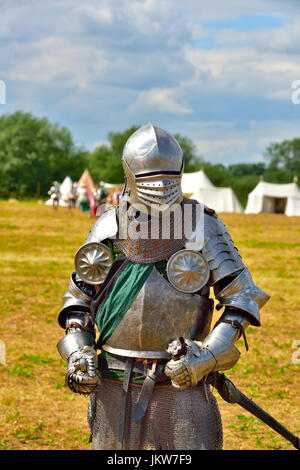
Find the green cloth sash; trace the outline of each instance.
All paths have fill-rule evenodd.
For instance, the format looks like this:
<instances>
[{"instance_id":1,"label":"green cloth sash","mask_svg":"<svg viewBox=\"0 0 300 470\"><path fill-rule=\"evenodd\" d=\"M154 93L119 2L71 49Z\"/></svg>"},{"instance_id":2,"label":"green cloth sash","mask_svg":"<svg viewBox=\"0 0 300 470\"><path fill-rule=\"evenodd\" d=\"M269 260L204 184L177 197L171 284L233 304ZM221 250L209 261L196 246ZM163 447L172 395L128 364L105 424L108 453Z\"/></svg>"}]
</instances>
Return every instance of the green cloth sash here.
<instances>
[{"instance_id":1,"label":"green cloth sash","mask_svg":"<svg viewBox=\"0 0 300 470\"><path fill-rule=\"evenodd\" d=\"M96 345L100 348L111 335L130 307L153 269L154 263L145 264L133 262L129 262L117 279L104 303L98 312L96 321L100 334Z\"/></svg>"}]
</instances>

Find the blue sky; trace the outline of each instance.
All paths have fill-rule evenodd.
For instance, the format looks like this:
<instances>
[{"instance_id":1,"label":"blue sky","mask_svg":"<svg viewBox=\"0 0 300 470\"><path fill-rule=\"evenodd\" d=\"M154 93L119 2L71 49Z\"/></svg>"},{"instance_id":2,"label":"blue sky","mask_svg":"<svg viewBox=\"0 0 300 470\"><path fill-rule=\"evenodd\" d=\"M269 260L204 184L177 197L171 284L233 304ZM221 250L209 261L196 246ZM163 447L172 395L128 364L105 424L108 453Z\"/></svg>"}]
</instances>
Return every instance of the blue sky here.
<instances>
[{"instance_id":1,"label":"blue sky","mask_svg":"<svg viewBox=\"0 0 300 470\"><path fill-rule=\"evenodd\" d=\"M232 0L187 0L181 3L169 0L89 0L82 2L75 0L14 0L0 1L0 79L6 83L6 104L0 104L0 114L9 113L18 110L28 111L68 127L77 143L89 149L106 142L108 131L122 131L132 125L142 125L150 121L172 133L179 133L193 140L199 153L208 161L225 164L262 161L265 148L269 143L299 136L300 106L292 103L292 83L300 78L300 2L296 0L255 0L251 2Z\"/></svg>"}]
</instances>

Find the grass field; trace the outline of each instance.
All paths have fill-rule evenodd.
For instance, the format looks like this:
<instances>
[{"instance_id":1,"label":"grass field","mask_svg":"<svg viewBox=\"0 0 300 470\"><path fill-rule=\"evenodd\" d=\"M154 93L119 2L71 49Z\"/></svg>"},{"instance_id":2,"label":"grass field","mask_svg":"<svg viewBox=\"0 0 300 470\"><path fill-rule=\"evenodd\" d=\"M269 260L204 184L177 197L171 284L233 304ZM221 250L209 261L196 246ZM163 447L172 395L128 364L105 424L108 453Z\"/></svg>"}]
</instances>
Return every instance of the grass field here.
<instances>
[{"instance_id":1,"label":"grass field","mask_svg":"<svg viewBox=\"0 0 300 470\"><path fill-rule=\"evenodd\" d=\"M87 214L62 208L55 212L51 207L34 203L0 202L0 221L1 279L0 338L6 345L6 363L0 366L0 449L48 449L90 449L88 424L86 420L87 398L74 394L64 387L65 365L56 351L56 344L65 332L57 325L57 314L60 308L62 296L68 287L69 276L73 268L74 254L85 239L93 221ZM300 347L295 349L297 343L300 339L299 303L300 218L277 215L262 215L223 214L222 218L228 227L245 263L250 269L256 283L272 296L262 311L262 326L258 328L248 327L247 336L250 350L246 352L242 341L237 342L242 354L241 359L227 375L239 388L294 433L300 435L299 378ZM226 404L216 393L220 405L224 429L224 449L293 449L291 444L237 405Z\"/></svg>"}]
</instances>

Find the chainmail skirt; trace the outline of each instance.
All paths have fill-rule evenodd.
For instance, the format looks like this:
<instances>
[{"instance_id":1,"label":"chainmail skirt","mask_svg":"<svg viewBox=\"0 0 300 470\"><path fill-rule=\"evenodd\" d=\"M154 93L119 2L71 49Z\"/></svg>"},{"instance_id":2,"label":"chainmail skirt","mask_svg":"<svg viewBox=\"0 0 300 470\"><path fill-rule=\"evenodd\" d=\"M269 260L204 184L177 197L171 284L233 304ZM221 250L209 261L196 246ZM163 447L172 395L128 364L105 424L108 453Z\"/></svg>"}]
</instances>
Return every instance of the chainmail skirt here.
<instances>
[{"instance_id":1,"label":"chainmail skirt","mask_svg":"<svg viewBox=\"0 0 300 470\"><path fill-rule=\"evenodd\" d=\"M135 422L133 418L133 412L138 399L141 388L130 384L127 400L126 415L126 422L124 436L124 449L129 450L217 450L222 449L223 439L221 418L217 402L210 389L209 385L201 385L178 392L172 385L155 386L145 415L140 422ZM103 380L98 391L91 395L88 408L88 421L92 436L92 450L117 450L117 444L120 415L120 408L122 393L122 384L106 380Z\"/></svg>"}]
</instances>

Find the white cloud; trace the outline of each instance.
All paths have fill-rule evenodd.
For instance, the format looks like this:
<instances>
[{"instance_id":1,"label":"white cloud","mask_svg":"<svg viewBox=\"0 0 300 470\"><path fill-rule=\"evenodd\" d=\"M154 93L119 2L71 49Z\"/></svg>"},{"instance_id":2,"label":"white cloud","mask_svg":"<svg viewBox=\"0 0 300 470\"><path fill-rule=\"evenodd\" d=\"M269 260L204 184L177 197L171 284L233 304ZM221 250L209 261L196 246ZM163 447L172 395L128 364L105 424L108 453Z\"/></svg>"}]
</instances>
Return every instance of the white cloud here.
<instances>
[{"instance_id":1,"label":"white cloud","mask_svg":"<svg viewBox=\"0 0 300 470\"><path fill-rule=\"evenodd\" d=\"M130 106L130 111L138 110L139 109L145 111L149 110L150 111L154 110L161 113L165 113L188 114L193 113L193 110L184 104L182 104L179 102L181 98L179 90L174 89L162 88L158 88L147 91L143 91L139 93L136 102Z\"/></svg>"},{"instance_id":2,"label":"white cloud","mask_svg":"<svg viewBox=\"0 0 300 470\"><path fill-rule=\"evenodd\" d=\"M258 138L257 143L257 147L260 148L260 147L264 149L271 143L279 142L283 139L281 139L277 137L271 136L273 137L262 137Z\"/></svg>"},{"instance_id":3,"label":"white cloud","mask_svg":"<svg viewBox=\"0 0 300 470\"><path fill-rule=\"evenodd\" d=\"M262 29L246 31L239 31L232 29L223 29L219 31L216 31L214 36L217 43L222 46L237 43L245 44L251 46L256 50L262 52L273 52L286 53L286 52L299 54L300 26L300 20L298 14L290 19L281 26L269 29Z\"/></svg>"},{"instance_id":4,"label":"white cloud","mask_svg":"<svg viewBox=\"0 0 300 470\"><path fill-rule=\"evenodd\" d=\"M28 43L20 46L19 52L22 53L23 59L13 64L8 73L8 78L12 80L23 82L34 83L41 85L50 84L60 86L62 83L66 86L77 86L82 89L87 86L89 82L93 77L93 72L100 73L107 67L107 62L103 56L103 52L88 46L73 45L64 38L49 37L34 43Z\"/></svg>"},{"instance_id":5,"label":"white cloud","mask_svg":"<svg viewBox=\"0 0 300 470\"><path fill-rule=\"evenodd\" d=\"M248 161L263 161L266 148L272 143L281 141L285 139L291 139L298 135L299 125L297 121L285 121L277 120L259 121L251 120L247 125L241 128L238 121L216 122L195 121L191 121L183 127L182 134L190 137L196 145L198 154L203 156L204 160L210 161L213 163L222 163L226 165L232 163L238 163Z\"/></svg>"},{"instance_id":6,"label":"white cloud","mask_svg":"<svg viewBox=\"0 0 300 470\"><path fill-rule=\"evenodd\" d=\"M41 2L12 0L0 3L1 24L0 33L1 79L7 84L7 110L23 109L46 114L77 132L75 138L88 142L104 142L108 131L148 121L165 123L167 128L188 136L197 142L200 152L218 160L224 155L231 159L246 158L261 152L264 139L286 138L298 132L297 112L300 108L291 104L291 83L300 78L300 17L298 2L290 0L254 0L250 3L237 0L187 0L183 3L166 0L113 0L91 0L85 3L75 0L45 0ZM264 15L280 18L282 26L249 31L206 25L207 21L234 19L236 25L241 15ZM211 41L209 48L201 47L201 40L207 38Z\"/></svg>"},{"instance_id":7,"label":"white cloud","mask_svg":"<svg viewBox=\"0 0 300 470\"><path fill-rule=\"evenodd\" d=\"M265 97L269 99L290 100L291 92L291 84L296 77L300 77L300 56L289 56L282 53L262 53L249 46L244 47L215 49L211 50L205 50L186 48L186 58L195 68L195 76L185 83L186 88L200 86L212 94L224 92L239 95L253 95Z\"/></svg>"},{"instance_id":8,"label":"white cloud","mask_svg":"<svg viewBox=\"0 0 300 470\"><path fill-rule=\"evenodd\" d=\"M200 140L195 142L197 148L200 153L210 156L210 154L215 154L215 153L227 155L237 151L243 150L247 147L248 141L245 137L240 139L236 138L236 139L212 140Z\"/></svg>"}]
</instances>

